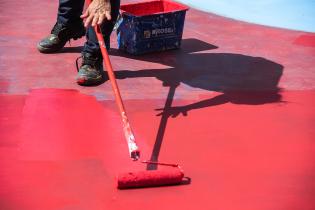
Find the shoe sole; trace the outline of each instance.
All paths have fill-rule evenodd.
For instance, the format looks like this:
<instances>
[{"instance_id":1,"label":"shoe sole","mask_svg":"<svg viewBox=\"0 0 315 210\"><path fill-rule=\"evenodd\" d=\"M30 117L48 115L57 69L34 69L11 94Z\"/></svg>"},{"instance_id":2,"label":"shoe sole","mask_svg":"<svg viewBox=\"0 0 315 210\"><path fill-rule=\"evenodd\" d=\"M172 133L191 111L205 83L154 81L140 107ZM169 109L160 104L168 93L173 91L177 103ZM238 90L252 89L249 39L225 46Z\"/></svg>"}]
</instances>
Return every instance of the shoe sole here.
<instances>
[{"instance_id":1,"label":"shoe sole","mask_svg":"<svg viewBox=\"0 0 315 210\"><path fill-rule=\"evenodd\" d=\"M94 79L89 78L91 79L89 79L85 77L81 77L76 79L77 84L81 85L82 86L89 86L101 84L103 81L103 77L101 76L98 77Z\"/></svg>"},{"instance_id":2,"label":"shoe sole","mask_svg":"<svg viewBox=\"0 0 315 210\"><path fill-rule=\"evenodd\" d=\"M42 47L42 46L38 44L37 47L38 51L41 53L54 53L60 51L64 46L64 44L61 48L55 49L57 48L51 49L53 48L48 48Z\"/></svg>"}]
</instances>

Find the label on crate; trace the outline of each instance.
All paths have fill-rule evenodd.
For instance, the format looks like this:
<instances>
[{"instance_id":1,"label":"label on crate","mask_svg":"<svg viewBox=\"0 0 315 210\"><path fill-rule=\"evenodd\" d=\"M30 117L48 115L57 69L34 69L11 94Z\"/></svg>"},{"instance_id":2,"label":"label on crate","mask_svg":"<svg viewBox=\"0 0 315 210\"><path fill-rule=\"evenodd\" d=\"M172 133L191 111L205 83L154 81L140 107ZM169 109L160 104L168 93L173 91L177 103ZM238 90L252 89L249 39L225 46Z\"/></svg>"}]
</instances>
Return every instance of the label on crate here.
<instances>
[{"instance_id":1,"label":"label on crate","mask_svg":"<svg viewBox=\"0 0 315 210\"><path fill-rule=\"evenodd\" d=\"M144 34L144 38L158 37L160 36L172 34L174 33L174 29L170 27L166 28L161 28L149 30L145 30L143 36Z\"/></svg>"}]
</instances>

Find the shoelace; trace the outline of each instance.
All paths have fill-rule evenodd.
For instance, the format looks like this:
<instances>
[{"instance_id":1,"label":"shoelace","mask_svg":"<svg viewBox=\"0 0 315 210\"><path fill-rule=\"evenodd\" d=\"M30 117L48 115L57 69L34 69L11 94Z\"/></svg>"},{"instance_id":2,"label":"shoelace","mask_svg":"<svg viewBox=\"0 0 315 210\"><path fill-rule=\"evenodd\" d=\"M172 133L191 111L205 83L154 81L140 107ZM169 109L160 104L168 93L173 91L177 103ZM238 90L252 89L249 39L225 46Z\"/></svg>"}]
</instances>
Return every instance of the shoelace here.
<instances>
[{"instance_id":1,"label":"shoelace","mask_svg":"<svg viewBox=\"0 0 315 210\"><path fill-rule=\"evenodd\" d=\"M96 62L98 61L94 60L85 58L87 59L82 58L85 56L80 55L82 56L79 56L76 60L76 66L78 73L79 71L79 60L82 59L83 59L82 62L82 66L85 65L89 65L93 67L97 66L96 65Z\"/></svg>"},{"instance_id":2,"label":"shoelace","mask_svg":"<svg viewBox=\"0 0 315 210\"><path fill-rule=\"evenodd\" d=\"M51 33L56 35L57 36L58 36L63 27L63 25L59 23L56 23L53 28L51 32Z\"/></svg>"},{"instance_id":3,"label":"shoelace","mask_svg":"<svg viewBox=\"0 0 315 210\"><path fill-rule=\"evenodd\" d=\"M81 60L83 56L79 56L76 60L76 64L77 72L79 72L79 65L78 62L80 58Z\"/></svg>"}]
</instances>

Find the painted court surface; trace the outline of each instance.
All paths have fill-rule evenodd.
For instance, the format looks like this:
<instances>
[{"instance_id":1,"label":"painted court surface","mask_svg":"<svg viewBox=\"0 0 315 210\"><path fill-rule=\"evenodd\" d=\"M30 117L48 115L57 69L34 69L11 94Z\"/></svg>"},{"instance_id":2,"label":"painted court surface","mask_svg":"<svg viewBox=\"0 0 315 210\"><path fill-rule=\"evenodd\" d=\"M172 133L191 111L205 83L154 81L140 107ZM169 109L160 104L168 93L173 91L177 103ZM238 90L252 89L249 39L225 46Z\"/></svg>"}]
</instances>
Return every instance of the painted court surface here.
<instances>
[{"instance_id":1,"label":"painted court surface","mask_svg":"<svg viewBox=\"0 0 315 210\"><path fill-rule=\"evenodd\" d=\"M192 209L249 210L315 210L315 34L267 27L244 23L191 9L186 17L182 48L178 50L141 56L131 56L117 50L116 37L113 33L110 55L129 117L142 153L142 160L153 159L163 162L180 164L191 181L188 185L118 191L115 186L115 176L120 172L145 170L146 165L129 160L127 148L122 131L120 118L113 97L109 81L97 87L81 87L75 84L76 71L74 61L79 55L84 39L67 44L62 53L43 55L36 51L36 43L48 33L55 22L57 1L0 1L0 199L0 210L78 210L173 209L188 210Z\"/></svg>"}]
</instances>

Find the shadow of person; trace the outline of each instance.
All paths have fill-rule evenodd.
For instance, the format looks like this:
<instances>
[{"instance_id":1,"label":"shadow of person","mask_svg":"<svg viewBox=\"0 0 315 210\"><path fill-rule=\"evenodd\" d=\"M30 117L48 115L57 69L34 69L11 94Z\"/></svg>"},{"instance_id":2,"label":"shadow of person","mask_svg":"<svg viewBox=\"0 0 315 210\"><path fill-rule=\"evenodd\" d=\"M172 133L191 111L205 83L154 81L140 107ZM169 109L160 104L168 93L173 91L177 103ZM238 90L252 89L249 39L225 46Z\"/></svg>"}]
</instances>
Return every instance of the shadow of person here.
<instances>
[{"instance_id":1,"label":"shadow of person","mask_svg":"<svg viewBox=\"0 0 315 210\"><path fill-rule=\"evenodd\" d=\"M182 83L191 87L198 88L205 90L221 92L226 96L224 98L231 100L228 102L239 104L250 104L254 105L281 101L280 88L277 86L282 75L283 69L282 65L264 58L238 54L226 53L210 53L201 51L218 48L215 46L196 39L184 39L182 45L182 49L160 53L137 56L132 56L116 50L111 52L112 55L117 55L139 60L171 66L171 68L161 69L151 69L136 71L124 70L115 72L118 79L122 79L134 77L154 77L162 81L164 86L170 86L178 83Z\"/></svg>"},{"instance_id":2,"label":"shadow of person","mask_svg":"<svg viewBox=\"0 0 315 210\"><path fill-rule=\"evenodd\" d=\"M169 117L176 117L180 114L187 115L188 111L227 103L257 105L271 103L281 102L280 88L277 86L282 75L283 69L282 65L264 58L232 53L211 53L202 51L216 49L217 47L197 39L184 39L180 50L169 51L165 52L138 56L132 56L121 52L117 50L112 50L110 55L117 55L139 60L171 66L170 68L160 69L148 69L136 71L127 70L117 71L115 73L118 79L141 77L154 77L161 81L163 85L169 87L169 92L163 109L156 109L162 112L158 114L161 118L155 142L151 156L150 161L157 163L167 123ZM172 107L172 102L176 89L181 83L194 88L211 91L216 91L223 94L198 102L182 106ZM157 164L148 164L146 170L153 170L157 169Z\"/></svg>"}]
</instances>

